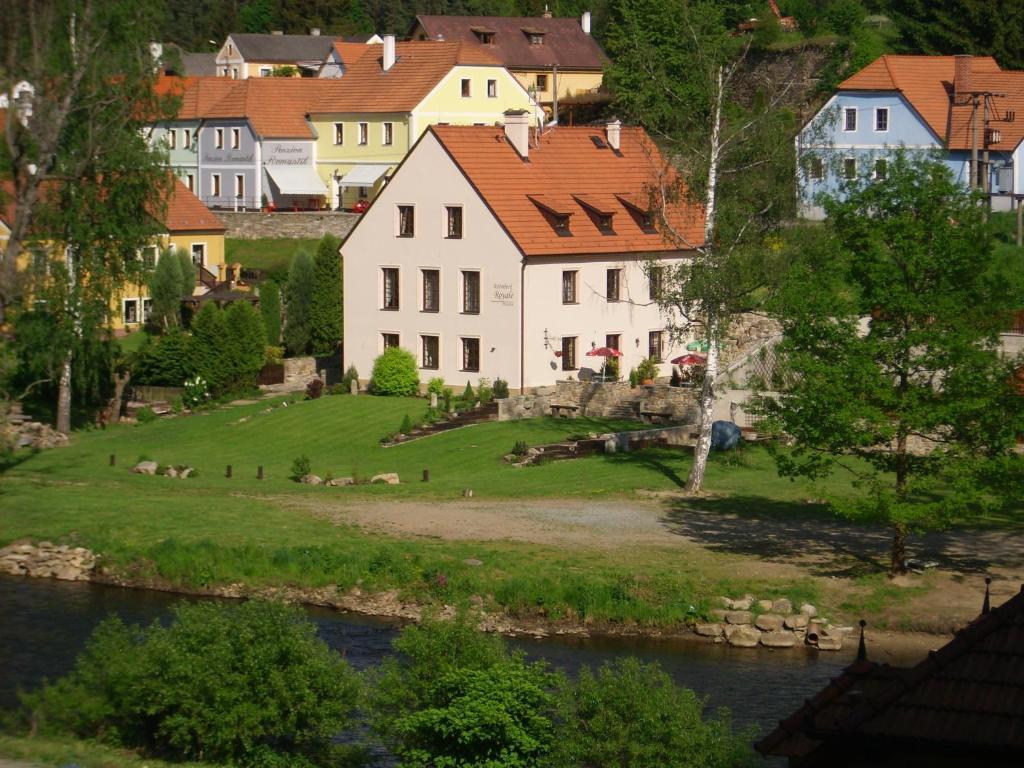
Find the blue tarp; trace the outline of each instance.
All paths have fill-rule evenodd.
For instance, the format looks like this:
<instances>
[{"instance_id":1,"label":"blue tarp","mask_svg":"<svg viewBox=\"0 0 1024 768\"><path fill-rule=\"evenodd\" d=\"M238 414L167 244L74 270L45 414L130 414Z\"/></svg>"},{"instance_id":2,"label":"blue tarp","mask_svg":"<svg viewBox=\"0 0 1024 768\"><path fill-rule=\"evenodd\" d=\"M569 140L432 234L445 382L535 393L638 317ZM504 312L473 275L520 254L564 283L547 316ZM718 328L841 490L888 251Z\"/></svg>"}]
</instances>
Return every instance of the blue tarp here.
<instances>
[{"instance_id":1,"label":"blue tarp","mask_svg":"<svg viewBox=\"0 0 1024 768\"><path fill-rule=\"evenodd\" d=\"M711 432L711 449L718 451L728 451L736 448L741 438L741 430L736 424L730 421L723 420L713 421Z\"/></svg>"}]
</instances>

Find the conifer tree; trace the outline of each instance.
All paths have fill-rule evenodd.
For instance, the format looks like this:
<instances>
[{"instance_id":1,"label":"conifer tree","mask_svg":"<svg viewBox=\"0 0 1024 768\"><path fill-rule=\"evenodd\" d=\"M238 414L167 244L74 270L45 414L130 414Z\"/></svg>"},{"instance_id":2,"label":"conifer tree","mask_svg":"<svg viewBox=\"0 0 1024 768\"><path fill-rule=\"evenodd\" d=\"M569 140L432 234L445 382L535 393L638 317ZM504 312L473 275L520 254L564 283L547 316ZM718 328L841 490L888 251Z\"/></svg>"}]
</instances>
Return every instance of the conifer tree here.
<instances>
[{"instance_id":1,"label":"conifer tree","mask_svg":"<svg viewBox=\"0 0 1024 768\"><path fill-rule=\"evenodd\" d=\"M342 260L339 252L340 240L332 234L325 234L319 243L315 263L315 284L310 313L310 331L313 353L320 355L327 355L336 352L342 337Z\"/></svg>"},{"instance_id":2,"label":"conifer tree","mask_svg":"<svg viewBox=\"0 0 1024 768\"><path fill-rule=\"evenodd\" d=\"M297 357L309 353L311 342L311 312L315 283L315 269L313 260L307 251L300 249L295 254L289 272L286 298L284 340L289 353Z\"/></svg>"},{"instance_id":3,"label":"conifer tree","mask_svg":"<svg viewBox=\"0 0 1024 768\"><path fill-rule=\"evenodd\" d=\"M179 262L181 278L181 297L192 296L197 280L197 268L190 253L182 249L178 249L175 254Z\"/></svg>"},{"instance_id":4,"label":"conifer tree","mask_svg":"<svg viewBox=\"0 0 1024 768\"><path fill-rule=\"evenodd\" d=\"M174 253L168 249L162 253L150 278L149 289L152 305L151 321L165 331L180 325L180 290L182 282L179 262Z\"/></svg>"},{"instance_id":5,"label":"conifer tree","mask_svg":"<svg viewBox=\"0 0 1024 768\"><path fill-rule=\"evenodd\" d=\"M265 331L267 345L278 346L281 342L281 312L280 291L276 281L268 279L261 284L259 289L260 309Z\"/></svg>"}]
</instances>

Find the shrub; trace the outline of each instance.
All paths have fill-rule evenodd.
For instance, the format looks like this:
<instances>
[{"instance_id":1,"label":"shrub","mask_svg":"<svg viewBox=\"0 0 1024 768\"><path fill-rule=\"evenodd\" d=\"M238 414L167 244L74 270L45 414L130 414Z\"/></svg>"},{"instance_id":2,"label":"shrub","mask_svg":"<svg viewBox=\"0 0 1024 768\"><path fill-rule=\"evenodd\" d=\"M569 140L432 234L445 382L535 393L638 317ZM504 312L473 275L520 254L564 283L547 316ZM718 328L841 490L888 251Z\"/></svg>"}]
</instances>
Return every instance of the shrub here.
<instances>
[{"instance_id":1,"label":"shrub","mask_svg":"<svg viewBox=\"0 0 1024 768\"><path fill-rule=\"evenodd\" d=\"M446 387L443 391L443 405L445 413L451 412L452 408L452 403L453 391L449 388Z\"/></svg>"},{"instance_id":2,"label":"shrub","mask_svg":"<svg viewBox=\"0 0 1024 768\"><path fill-rule=\"evenodd\" d=\"M639 383L640 378L636 368L631 368L629 375L629 382L631 386L635 388Z\"/></svg>"},{"instance_id":3,"label":"shrub","mask_svg":"<svg viewBox=\"0 0 1024 768\"><path fill-rule=\"evenodd\" d=\"M298 481L303 477L311 473L311 462L308 456L304 454L295 458L292 463L290 476L292 480Z\"/></svg>"},{"instance_id":4,"label":"shrub","mask_svg":"<svg viewBox=\"0 0 1024 768\"><path fill-rule=\"evenodd\" d=\"M402 434L409 435L413 430L414 426L408 414L406 414L403 419L399 428L398 432Z\"/></svg>"},{"instance_id":5,"label":"shrub","mask_svg":"<svg viewBox=\"0 0 1024 768\"><path fill-rule=\"evenodd\" d=\"M181 296L192 296L198 281L198 274L197 267L190 252L182 248L175 250L175 256L179 263L179 270L181 278Z\"/></svg>"},{"instance_id":6,"label":"shrub","mask_svg":"<svg viewBox=\"0 0 1024 768\"><path fill-rule=\"evenodd\" d=\"M225 376L223 391L236 393L255 386L258 375L263 366L266 352L265 331L259 314L248 301L238 301L230 304L224 312L225 337L219 343L220 360Z\"/></svg>"},{"instance_id":7,"label":"shrub","mask_svg":"<svg viewBox=\"0 0 1024 768\"><path fill-rule=\"evenodd\" d=\"M222 358L222 345L226 342L227 334L224 313L214 302L206 302L194 316L191 325L191 336L188 343L188 365L190 372L201 377L208 385L211 392L218 394L227 388L229 377L229 367Z\"/></svg>"},{"instance_id":8,"label":"shrub","mask_svg":"<svg viewBox=\"0 0 1024 768\"><path fill-rule=\"evenodd\" d=\"M620 366L619 359L615 357L610 357L605 360L603 370L603 374L606 380L614 381L618 381L620 377Z\"/></svg>"},{"instance_id":9,"label":"shrub","mask_svg":"<svg viewBox=\"0 0 1024 768\"><path fill-rule=\"evenodd\" d=\"M150 406L145 406L136 413L136 418L139 424L147 424L157 420L159 417Z\"/></svg>"},{"instance_id":10,"label":"shrub","mask_svg":"<svg viewBox=\"0 0 1024 768\"><path fill-rule=\"evenodd\" d=\"M300 356L308 353L311 343L311 319L310 315L315 287L315 269L312 257L304 249L299 249L294 255L289 271L286 300L284 336L285 346L291 355Z\"/></svg>"},{"instance_id":11,"label":"shrub","mask_svg":"<svg viewBox=\"0 0 1024 768\"><path fill-rule=\"evenodd\" d=\"M371 390L375 395L411 397L417 394L419 387L419 377L415 359L409 351L399 347L390 347L377 357L374 363L371 382Z\"/></svg>"},{"instance_id":12,"label":"shrub","mask_svg":"<svg viewBox=\"0 0 1024 768\"><path fill-rule=\"evenodd\" d=\"M339 252L340 239L332 234L325 234L319 242L315 259L314 276L314 286L310 307L310 340L314 354L323 355L335 353L342 338L342 319L343 315L342 298L343 293L342 280L342 258Z\"/></svg>"},{"instance_id":13,"label":"shrub","mask_svg":"<svg viewBox=\"0 0 1024 768\"><path fill-rule=\"evenodd\" d=\"M489 380L485 378L478 379L477 398L482 403L489 403L493 398L493 391L491 386Z\"/></svg>"},{"instance_id":14,"label":"shrub","mask_svg":"<svg viewBox=\"0 0 1024 768\"><path fill-rule=\"evenodd\" d=\"M260 311L264 326L266 342L269 346L277 347L281 342L281 305L280 290L275 280L266 280L259 286Z\"/></svg>"},{"instance_id":15,"label":"shrub","mask_svg":"<svg viewBox=\"0 0 1024 768\"><path fill-rule=\"evenodd\" d=\"M149 280L149 291L152 302L151 309L151 318L155 325L164 330L180 326L180 311L183 281L180 263L175 253L170 249L164 249Z\"/></svg>"},{"instance_id":16,"label":"shrub","mask_svg":"<svg viewBox=\"0 0 1024 768\"><path fill-rule=\"evenodd\" d=\"M749 745L755 735L750 732L733 733L728 711L722 710L705 721L703 714L706 703L690 690L678 686L657 664L643 664L632 658L606 664L595 674L588 668L582 668L575 683L563 679L556 694L557 704L551 766L657 766L667 768L690 768L697 765L730 768L753 765L755 756Z\"/></svg>"},{"instance_id":17,"label":"shrub","mask_svg":"<svg viewBox=\"0 0 1024 768\"><path fill-rule=\"evenodd\" d=\"M305 390L305 399L310 400L317 399L321 397L323 393L324 387L323 381L319 378L313 378L307 384Z\"/></svg>"},{"instance_id":18,"label":"shrub","mask_svg":"<svg viewBox=\"0 0 1024 768\"><path fill-rule=\"evenodd\" d=\"M169 627L155 622L147 628L127 626L115 617L98 626L70 674L22 700L43 728L82 738L103 738L126 747L143 748L173 760L197 760L245 765L326 765L330 760L331 738L347 726L359 692L358 681L342 658L316 637L315 627L298 609L279 604L252 601L236 604L177 604Z\"/></svg>"},{"instance_id":19,"label":"shrub","mask_svg":"<svg viewBox=\"0 0 1024 768\"><path fill-rule=\"evenodd\" d=\"M331 395L341 395L350 393L348 390L343 384L339 383L337 384L333 384L326 388L326 394Z\"/></svg>"},{"instance_id":20,"label":"shrub","mask_svg":"<svg viewBox=\"0 0 1024 768\"><path fill-rule=\"evenodd\" d=\"M427 390L428 394L437 394L439 397L443 395L445 384L443 377L433 377L428 381Z\"/></svg>"},{"instance_id":21,"label":"shrub","mask_svg":"<svg viewBox=\"0 0 1024 768\"><path fill-rule=\"evenodd\" d=\"M267 345L264 349L264 365L276 365L281 364L285 351L283 346L271 345Z\"/></svg>"},{"instance_id":22,"label":"shrub","mask_svg":"<svg viewBox=\"0 0 1024 768\"><path fill-rule=\"evenodd\" d=\"M463 393L462 398L463 402L470 408L476 401L477 399L469 381L467 381L466 387Z\"/></svg>"},{"instance_id":23,"label":"shrub","mask_svg":"<svg viewBox=\"0 0 1024 768\"><path fill-rule=\"evenodd\" d=\"M516 456L521 457L527 454L529 447L525 440L519 440L515 442L511 452Z\"/></svg>"},{"instance_id":24,"label":"shrub","mask_svg":"<svg viewBox=\"0 0 1024 768\"><path fill-rule=\"evenodd\" d=\"M149 337L133 357L131 365L133 383L145 385L168 386L181 386L186 377L190 374L188 351L190 341L188 335L177 328L172 328L159 337Z\"/></svg>"},{"instance_id":25,"label":"shrub","mask_svg":"<svg viewBox=\"0 0 1024 768\"><path fill-rule=\"evenodd\" d=\"M502 378L499 377L494 379L493 388L493 397L496 399L504 399L509 397L509 389L508 382Z\"/></svg>"},{"instance_id":26,"label":"shrub","mask_svg":"<svg viewBox=\"0 0 1024 768\"><path fill-rule=\"evenodd\" d=\"M341 384L343 388L343 394L349 393L351 388L351 383L354 379L358 384L359 377L358 372L354 365L350 365L341 380Z\"/></svg>"},{"instance_id":27,"label":"shrub","mask_svg":"<svg viewBox=\"0 0 1024 768\"><path fill-rule=\"evenodd\" d=\"M208 384L202 377L197 375L187 379L184 383L184 390L182 394L182 402L184 406L190 409L194 409L209 399L210 395Z\"/></svg>"},{"instance_id":28,"label":"shrub","mask_svg":"<svg viewBox=\"0 0 1024 768\"><path fill-rule=\"evenodd\" d=\"M637 368L637 373L640 381L652 381L657 377L658 371L656 358L652 357L648 357L643 360Z\"/></svg>"}]
</instances>

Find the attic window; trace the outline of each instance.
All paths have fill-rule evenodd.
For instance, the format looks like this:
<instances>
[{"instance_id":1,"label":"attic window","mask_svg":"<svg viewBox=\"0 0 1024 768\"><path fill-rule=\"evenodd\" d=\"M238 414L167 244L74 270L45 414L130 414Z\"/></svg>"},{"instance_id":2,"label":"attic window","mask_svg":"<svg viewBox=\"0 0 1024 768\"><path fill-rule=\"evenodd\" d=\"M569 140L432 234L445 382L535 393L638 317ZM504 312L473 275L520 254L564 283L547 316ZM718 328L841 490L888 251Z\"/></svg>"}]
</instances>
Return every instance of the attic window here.
<instances>
[{"instance_id":1,"label":"attic window","mask_svg":"<svg viewBox=\"0 0 1024 768\"><path fill-rule=\"evenodd\" d=\"M642 202L638 199L630 195L617 193L615 196L624 207L634 220L638 227L647 234L653 234L656 230L654 224L654 217L646 202Z\"/></svg>"},{"instance_id":2,"label":"attic window","mask_svg":"<svg viewBox=\"0 0 1024 768\"><path fill-rule=\"evenodd\" d=\"M537 28L523 28L523 31L531 45L542 45L544 40L545 31Z\"/></svg>"},{"instance_id":3,"label":"attic window","mask_svg":"<svg viewBox=\"0 0 1024 768\"><path fill-rule=\"evenodd\" d=\"M494 43L494 30L480 27L474 27L470 29L475 35L480 43L490 45Z\"/></svg>"},{"instance_id":4,"label":"attic window","mask_svg":"<svg viewBox=\"0 0 1024 768\"><path fill-rule=\"evenodd\" d=\"M541 195L529 195L527 196L541 212L557 234L561 236L571 236L570 221L572 213L563 202L557 201Z\"/></svg>"},{"instance_id":5,"label":"attic window","mask_svg":"<svg viewBox=\"0 0 1024 768\"><path fill-rule=\"evenodd\" d=\"M589 136L596 148L603 149L609 148L604 142L601 137L596 135Z\"/></svg>"},{"instance_id":6,"label":"attic window","mask_svg":"<svg viewBox=\"0 0 1024 768\"><path fill-rule=\"evenodd\" d=\"M602 234L615 234L613 229L614 215L614 211L611 205L604 201L592 196L580 195L573 195L574 200L581 206L591 219L594 224Z\"/></svg>"}]
</instances>

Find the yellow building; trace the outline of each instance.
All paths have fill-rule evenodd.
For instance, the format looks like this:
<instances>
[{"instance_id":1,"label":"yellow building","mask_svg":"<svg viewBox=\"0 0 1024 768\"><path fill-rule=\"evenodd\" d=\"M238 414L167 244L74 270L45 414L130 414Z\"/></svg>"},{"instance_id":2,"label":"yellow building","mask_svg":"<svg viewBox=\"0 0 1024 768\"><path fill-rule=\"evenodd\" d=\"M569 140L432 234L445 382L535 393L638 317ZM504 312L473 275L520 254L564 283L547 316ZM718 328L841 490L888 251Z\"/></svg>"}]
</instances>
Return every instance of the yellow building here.
<instances>
[{"instance_id":1,"label":"yellow building","mask_svg":"<svg viewBox=\"0 0 1024 768\"><path fill-rule=\"evenodd\" d=\"M160 253L167 248L189 252L196 267L196 279L193 295L202 295L231 280L232 276L225 262L224 223L212 213L179 181L175 179L161 222L163 230L155 239L154 243L142 249L139 256L147 267L155 267ZM118 334L131 332L142 327L149 315L150 303L148 287L145 283L133 284L126 285L119 295L111 299L111 328ZM18 263L18 269L21 273L43 261L62 257L63 253L51 240L38 240L22 250ZM0 210L0 250L5 249L13 219L13 207L9 206ZM3 193L10 192L5 186Z\"/></svg>"},{"instance_id":2,"label":"yellow building","mask_svg":"<svg viewBox=\"0 0 1024 768\"><path fill-rule=\"evenodd\" d=\"M413 40L436 40L474 42L481 45L512 73L543 107L548 121L554 117L557 102L596 94L603 82L603 69L608 59L591 35L591 13L586 11L580 18L554 18L548 13L540 17L498 17L418 15L408 36ZM559 115L561 122L566 122L563 115Z\"/></svg>"},{"instance_id":3,"label":"yellow building","mask_svg":"<svg viewBox=\"0 0 1024 768\"><path fill-rule=\"evenodd\" d=\"M385 36L383 45L373 46L351 66L337 87L325 93L309 111L317 135L316 150L317 171L331 192L331 208L351 207L356 201L373 197L429 125L439 124L490 125L500 122L507 110L527 110L534 125L542 118L539 106L522 85L484 47L472 42L413 42L395 43L394 36Z\"/></svg>"},{"instance_id":4,"label":"yellow building","mask_svg":"<svg viewBox=\"0 0 1024 768\"><path fill-rule=\"evenodd\" d=\"M318 30L314 30L315 34L303 35L236 33L229 35L217 54L215 60L216 72L218 76L240 79L272 76L275 69L291 68L296 76L317 77L326 58L334 48L334 39L329 36L321 36Z\"/></svg>"}]
</instances>

